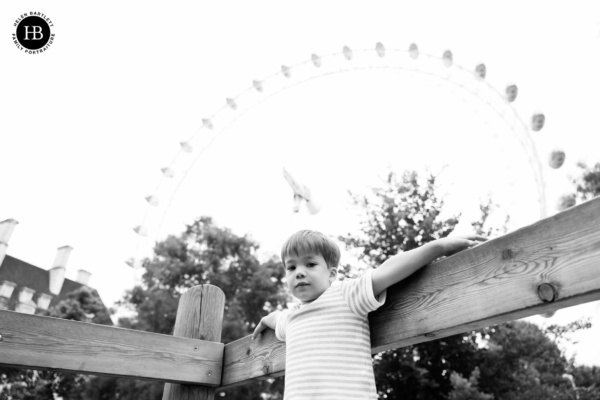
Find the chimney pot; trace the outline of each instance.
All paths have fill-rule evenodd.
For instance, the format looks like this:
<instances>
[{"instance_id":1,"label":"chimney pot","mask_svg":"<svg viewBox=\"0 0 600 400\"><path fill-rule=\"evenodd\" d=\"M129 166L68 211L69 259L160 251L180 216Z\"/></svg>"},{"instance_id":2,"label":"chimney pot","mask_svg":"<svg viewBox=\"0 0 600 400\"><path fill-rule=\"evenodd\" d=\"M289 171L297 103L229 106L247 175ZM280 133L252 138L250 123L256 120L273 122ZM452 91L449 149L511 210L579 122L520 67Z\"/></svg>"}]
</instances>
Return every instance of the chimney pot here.
<instances>
[{"instance_id":1,"label":"chimney pot","mask_svg":"<svg viewBox=\"0 0 600 400\"><path fill-rule=\"evenodd\" d=\"M56 295L60 294L65 277L66 269L65 267L55 267L49 270L49 276L50 279L49 284L49 290L52 294Z\"/></svg>"},{"instance_id":2,"label":"chimney pot","mask_svg":"<svg viewBox=\"0 0 600 400\"><path fill-rule=\"evenodd\" d=\"M8 246L8 242L18 221L11 219L7 219L7 220L0 222L0 268L2 264L5 257L7 248Z\"/></svg>"},{"instance_id":3,"label":"chimney pot","mask_svg":"<svg viewBox=\"0 0 600 400\"><path fill-rule=\"evenodd\" d=\"M54 261L53 266L49 271L49 276L50 280L49 285L49 291L55 295L59 295L62 289L65 277L66 267L67 262L70 254L73 249L72 246L65 246L59 247Z\"/></svg>"},{"instance_id":4,"label":"chimney pot","mask_svg":"<svg viewBox=\"0 0 600 400\"><path fill-rule=\"evenodd\" d=\"M8 244L8 242L13 232L15 227L18 223L19 222L14 219L8 219L1 222L0 223L0 243Z\"/></svg>"},{"instance_id":5,"label":"chimney pot","mask_svg":"<svg viewBox=\"0 0 600 400\"><path fill-rule=\"evenodd\" d=\"M87 286L89 285L89 280L92 274L88 271L83 269L78 269L77 274L76 281L81 284Z\"/></svg>"},{"instance_id":6,"label":"chimney pot","mask_svg":"<svg viewBox=\"0 0 600 400\"><path fill-rule=\"evenodd\" d=\"M66 267L67 262L71 252L74 249L70 246L66 245L66 246L59 247L53 264L51 268L58 267Z\"/></svg>"}]
</instances>

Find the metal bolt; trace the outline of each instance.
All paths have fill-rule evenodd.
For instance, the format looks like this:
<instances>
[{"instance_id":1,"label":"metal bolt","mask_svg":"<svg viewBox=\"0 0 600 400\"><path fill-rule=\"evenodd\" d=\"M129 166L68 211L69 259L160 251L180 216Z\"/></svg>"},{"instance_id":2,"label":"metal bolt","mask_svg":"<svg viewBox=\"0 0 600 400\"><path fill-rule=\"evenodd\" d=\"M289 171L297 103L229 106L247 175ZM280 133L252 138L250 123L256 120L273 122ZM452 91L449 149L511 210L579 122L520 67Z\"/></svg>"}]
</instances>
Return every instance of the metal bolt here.
<instances>
[{"instance_id":1,"label":"metal bolt","mask_svg":"<svg viewBox=\"0 0 600 400\"><path fill-rule=\"evenodd\" d=\"M548 283L543 283L538 286L538 295L542 301L547 302L554 302L557 296L557 292L556 288L552 285Z\"/></svg>"},{"instance_id":2,"label":"metal bolt","mask_svg":"<svg viewBox=\"0 0 600 400\"><path fill-rule=\"evenodd\" d=\"M210 377L211 375L212 377L212 371L208 370L210 371L207 371L206 375Z\"/></svg>"},{"instance_id":3,"label":"metal bolt","mask_svg":"<svg viewBox=\"0 0 600 400\"><path fill-rule=\"evenodd\" d=\"M4 340L3 339L2 335L0 333L0 341Z\"/></svg>"},{"instance_id":4,"label":"metal bolt","mask_svg":"<svg viewBox=\"0 0 600 400\"><path fill-rule=\"evenodd\" d=\"M194 351L198 351L198 346L194 346Z\"/></svg>"}]
</instances>

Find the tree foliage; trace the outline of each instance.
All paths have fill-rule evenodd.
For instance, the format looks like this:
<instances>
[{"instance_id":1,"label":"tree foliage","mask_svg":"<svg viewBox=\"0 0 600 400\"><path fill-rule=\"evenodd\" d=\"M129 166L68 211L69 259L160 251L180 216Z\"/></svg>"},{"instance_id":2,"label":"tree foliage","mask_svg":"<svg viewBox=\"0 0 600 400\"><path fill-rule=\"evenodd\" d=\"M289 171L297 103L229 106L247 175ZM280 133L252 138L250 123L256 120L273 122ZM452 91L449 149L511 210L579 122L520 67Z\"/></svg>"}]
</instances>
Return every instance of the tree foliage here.
<instances>
[{"instance_id":1,"label":"tree foliage","mask_svg":"<svg viewBox=\"0 0 600 400\"><path fill-rule=\"evenodd\" d=\"M436 177L432 174L421 180L416 172L410 171L400 176L390 171L383 186L374 188L372 195L352 195L353 203L365 211L359 234L350 234L340 239L350 251L360 250L359 259L371 267L376 267L393 255L416 248L432 240L448 236L459 222L460 214L441 219L444 202L436 194ZM374 357L375 376L380 398L409 400L432 399L446 399L452 387L450 376L452 370L463 376L469 376L475 365L475 358L477 347L475 335L456 335L439 340L380 353ZM350 268L344 265L343 272L347 272Z\"/></svg>"},{"instance_id":2,"label":"tree foliage","mask_svg":"<svg viewBox=\"0 0 600 400\"><path fill-rule=\"evenodd\" d=\"M580 168L580 173L577 177L572 177L571 181L576 192L564 195L559 199L558 209L562 211L576 204L600 195L600 163L596 163L595 165L590 167L585 163L581 162L576 165Z\"/></svg>"},{"instance_id":3,"label":"tree foliage","mask_svg":"<svg viewBox=\"0 0 600 400\"><path fill-rule=\"evenodd\" d=\"M272 259L260 263L257 256L258 244L246 236L238 236L226 228L219 227L208 217L201 217L188 226L182 235L169 237L155 246L153 258L144 261L145 272L140 285L127 292L120 304L134 311L134 317L119 319L119 325L128 328L172 335L179 298L187 289L199 284L212 284L223 290L226 299L222 333L222 341L226 343L236 340L251 333L258 322L265 313L285 304L286 298L282 282L284 271L280 262ZM103 377L95 379L88 394L90 399L139 399L142 393L144 399L161 399L164 384L160 383ZM278 379L272 383L268 381L258 381L222 392L218 397L238 399L261 399L261 393L267 392L273 395L273 399L280 398L282 391L282 382Z\"/></svg>"},{"instance_id":4,"label":"tree foliage","mask_svg":"<svg viewBox=\"0 0 600 400\"><path fill-rule=\"evenodd\" d=\"M589 322L577 321L566 326L553 325L545 332L532 323L521 321L514 321L508 323L378 354L373 358L377 387L380 399L427 400L463 399L508 400L575 399L576 393L597 393L597 369L578 369L565 359L558 345L572 332L589 327ZM444 202L436 194L435 176L429 175L422 179L415 172L410 171L399 176L392 172L381 187L374 188L371 195L352 195L353 203L365 211L360 232L340 238L349 251L358 251L358 258L369 267L375 268L389 257L418 247L429 241L449 235L458 223L460 215L442 217ZM480 206L481 218L471 224L476 233L487 235L505 233L506 228L489 226L488 216L498 207L490 201ZM341 274L352 277L358 273L349 264L341 267ZM576 381L586 385L577 392L566 377L570 372Z\"/></svg>"},{"instance_id":5,"label":"tree foliage","mask_svg":"<svg viewBox=\"0 0 600 400\"><path fill-rule=\"evenodd\" d=\"M48 371L43 371L7 368L0 367L0 400L10 399L19 400L52 400L58 397L68 400L80 400L88 398L84 394L91 378L85 375ZM49 309L43 315L64 319L108 325L113 325L108 311L102 302L96 290L84 286L66 295L67 298Z\"/></svg>"},{"instance_id":6,"label":"tree foliage","mask_svg":"<svg viewBox=\"0 0 600 400\"><path fill-rule=\"evenodd\" d=\"M574 394L573 390L563 376L566 372L567 362L558 347L539 327L532 323L524 321L513 321L481 330L488 344L478 353L478 366L481 372L479 386L484 392L492 394L496 400L530 399L534 400L551 399L571 399Z\"/></svg>"},{"instance_id":7,"label":"tree foliage","mask_svg":"<svg viewBox=\"0 0 600 400\"><path fill-rule=\"evenodd\" d=\"M477 388L480 374L478 366L476 367L468 380L458 373L453 371L450 375L450 380L452 384L452 389L448 397L449 400L493 400L494 396L492 395L480 392Z\"/></svg>"}]
</instances>

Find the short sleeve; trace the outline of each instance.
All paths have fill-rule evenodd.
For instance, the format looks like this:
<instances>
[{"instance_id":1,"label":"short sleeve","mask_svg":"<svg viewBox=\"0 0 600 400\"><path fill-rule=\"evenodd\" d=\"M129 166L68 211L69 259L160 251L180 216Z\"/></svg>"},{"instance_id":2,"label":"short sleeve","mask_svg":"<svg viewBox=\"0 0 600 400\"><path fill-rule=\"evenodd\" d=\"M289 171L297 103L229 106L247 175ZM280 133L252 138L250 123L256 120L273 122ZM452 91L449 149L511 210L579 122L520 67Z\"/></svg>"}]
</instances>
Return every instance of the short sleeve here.
<instances>
[{"instance_id":1,"label":"short sleeve","mask_svg":"<svg viewBox=\"0 0 600 400\"><path fill-rule=\"evenodd\" d=\"M365 316L369 313L377 309L385 303L386 295L386 291L384 291L375 297L373 292L372 275L372 269L368 269L361 277L353 279L347 279L342 282L342 296L352 312L360 316Z\"/></svg>"},{"instance_id":2,"label":"short sleeve","mask_svg":"<svg viewBox=\"0 0 600 400\"><path fill-rule=\"evenodd\" d=\"M277 321L275 329L276 338L281 341L285 341L286 339L286 333L288 321L288 317L290 313L290 309L287 309L282 311Z\"/></svg>"}]
</instances>

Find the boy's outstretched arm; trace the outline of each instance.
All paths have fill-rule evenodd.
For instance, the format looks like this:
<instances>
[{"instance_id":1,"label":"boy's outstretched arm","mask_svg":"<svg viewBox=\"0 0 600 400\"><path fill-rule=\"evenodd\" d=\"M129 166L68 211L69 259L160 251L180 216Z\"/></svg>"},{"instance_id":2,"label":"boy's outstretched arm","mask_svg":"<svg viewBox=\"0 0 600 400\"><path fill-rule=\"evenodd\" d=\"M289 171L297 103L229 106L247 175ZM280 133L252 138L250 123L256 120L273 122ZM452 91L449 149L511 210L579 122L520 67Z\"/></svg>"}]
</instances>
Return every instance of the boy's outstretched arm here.
<instances>
[{"instance_id":1,"label":"boy's outstretched arm","mask_svg":"<svg viewBox=\"0 0 600 400\"><path fill-rule=\"evenodd\" d=\"M469 248L487 240L484 236L477 235L449 237L440 239L427 243L420 247L394 256L385 261L379 268L373 270L372 275L373 292L376 297L390 286L406 278L422 267L442 256L448 256L465 249Z\"/></svg>"}]
</instances>

